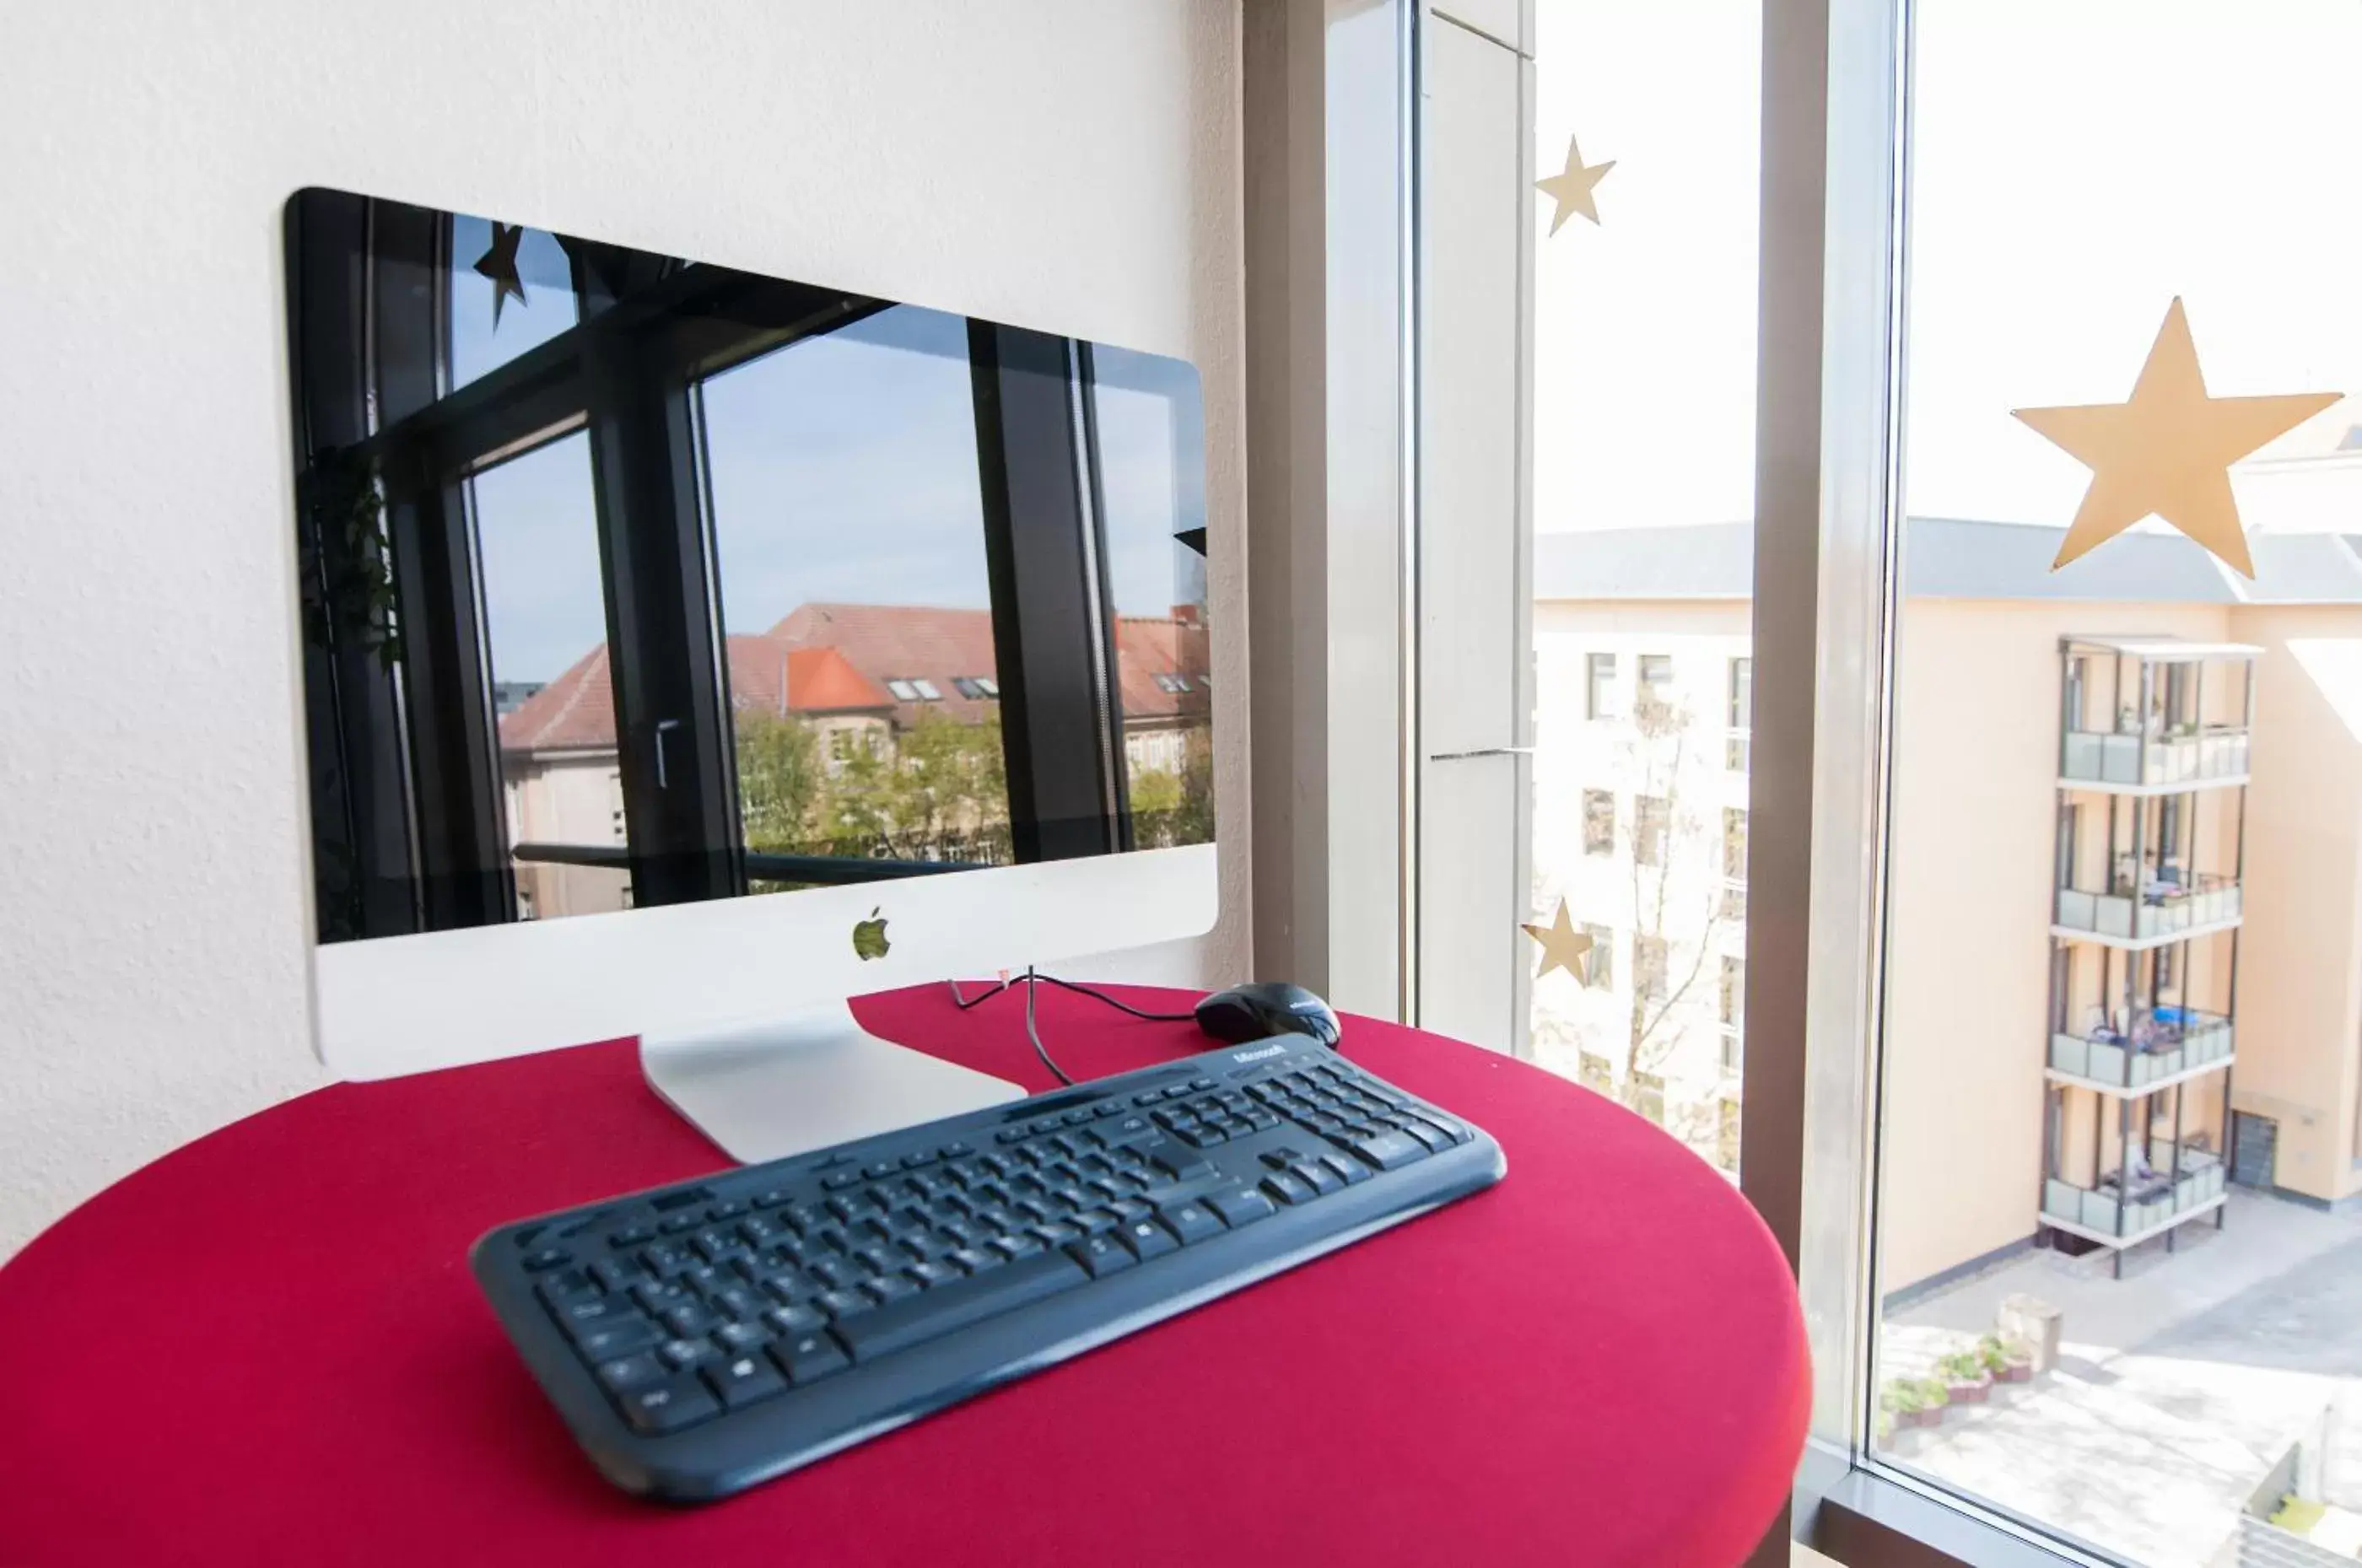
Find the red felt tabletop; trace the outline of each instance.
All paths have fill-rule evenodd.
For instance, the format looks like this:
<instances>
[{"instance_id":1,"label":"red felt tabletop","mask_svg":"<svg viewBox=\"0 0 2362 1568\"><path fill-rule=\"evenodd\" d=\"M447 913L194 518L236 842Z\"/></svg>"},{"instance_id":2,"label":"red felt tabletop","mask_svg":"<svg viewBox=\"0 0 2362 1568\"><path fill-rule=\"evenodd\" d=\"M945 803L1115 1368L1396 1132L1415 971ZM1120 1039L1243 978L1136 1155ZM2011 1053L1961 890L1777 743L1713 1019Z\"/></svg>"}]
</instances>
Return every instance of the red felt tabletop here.
<instances>
[{"instance_id":1,"label":"red felt tabletop","mask_svg":"<svg viewBox=\"0 0 2362 1568\"><path fill-rule=\"evenodd\" d=\"M309 1094L200 1139L96 1196L0 1269L0 1563L11 1568L171 1564L952 1565L1540 1563L1716 1568L1743 1559L1787 1492L1805 1435L1810 1380L1799 1305L1772 1237L1726 1180L1657 1129L1600 1097L1511 1059L1415 1030L1348 1017L1348 1055L1492 1132L1507 1153L1507 1178L1486 1193L721 1504L686 1511L625 1497L594 1474L509 1347L464 1265L469 1242L493 1224L719 1168L724 1160L643 1087L632 1046L620 1043ZM1027 1045L1013 997L959 1014L938 986L864 999L855 1010L873 1032L1042 1089L1054 1087ZM1078 1078L1149 1065L1209 1044L1190 1025L1137 1022L1085 998L1045 990L1041 1025L1053 1051ZM1178 1010L1183 994L1125 990L1139 1005Z\"/></svg>"}]
</instances>

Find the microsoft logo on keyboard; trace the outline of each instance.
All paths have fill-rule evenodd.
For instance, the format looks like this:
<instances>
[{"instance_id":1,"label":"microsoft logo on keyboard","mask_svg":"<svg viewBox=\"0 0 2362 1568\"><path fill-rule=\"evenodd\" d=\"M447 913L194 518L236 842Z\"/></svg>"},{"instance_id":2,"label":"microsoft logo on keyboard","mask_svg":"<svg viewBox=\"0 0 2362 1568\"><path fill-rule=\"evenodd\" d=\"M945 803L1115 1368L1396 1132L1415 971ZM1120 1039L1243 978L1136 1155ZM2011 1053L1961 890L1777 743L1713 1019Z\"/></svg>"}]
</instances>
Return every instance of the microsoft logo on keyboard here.
<instances>
[{"instance_id":1,"label":"microsoft logo on keyboard","mask_svg":"<svg viewBox=\"0 0 2362 1568\"><path fill-rule=\"evenodd\" d=\"M1262 1048L1249 1051L1233 1053L1233 1061L1241 1063L1250 1063L1284 1055L1287 1049L1285 1043L1276 1043Z\"/></svg>"}]
</instances>

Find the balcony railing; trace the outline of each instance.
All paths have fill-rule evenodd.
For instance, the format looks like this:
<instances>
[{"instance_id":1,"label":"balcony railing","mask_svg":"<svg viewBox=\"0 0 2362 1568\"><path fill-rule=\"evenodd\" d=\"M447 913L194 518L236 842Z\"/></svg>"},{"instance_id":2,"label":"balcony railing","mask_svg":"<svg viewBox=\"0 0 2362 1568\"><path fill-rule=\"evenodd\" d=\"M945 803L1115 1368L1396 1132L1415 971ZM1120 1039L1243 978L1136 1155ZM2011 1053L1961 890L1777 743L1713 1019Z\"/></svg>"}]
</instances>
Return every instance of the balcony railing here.
<instances>
[{"instance_id":1,"label":"balcony railing","mask_svg":"<svg viewBox=\"0 0 2362 1568\"><path fill-rule=\"evenodd\" d=\"M2204 732L2158 735L2072 731L2065 735L2061 775L2068 779L2131 786L2193 785L2244 776L2248 772L2249 735L2246 729L2210 729Z\"/></svg>"},{"instance_id":2,"label":"balcony railing","mask_svg":"<svg viewBox=\"0 0 2362 1568\"><path fill-rule=\"evenodd\" d=\"M2144 940L2223 925L2240 919L2243 907L2241 885L2228 877L2210 873L2198 876L2191 884L2164 883L2151 885L2137 901L2126 895L2087 892L2072 889L2058 889L2056 895L2055 923L2061 927L2109 938Z\"/></svg>"},{"instance_id":3,"label":"balcony railing","mask_svg":"<svg viewBox=\"0 0 2362 1568\"><path fill-rule=\"evenodd\" d=\"M2235 1049L2232 1021L2219 1013L2162 1006L2136 1021L2134 1040L2127 1040L2113 1032L2092 1037L2056 1032L2051 1038L2048 1065L2056 1071L2118 1089L2136 1090L2228 1058Z\"/></svg>"},{"instance_id":4,"label":"balcony railing","mask_svg":"<svg viewBox=\"0 0 2362 1568\"><path fill-rule=\"evenodd\" d=\"M2224 1191L2224 1171L2219 1157L2207 1151L2183 1150L2178 1163L2179 1172L2136 1178L2129 1193L2119 1193L2116 1176L2104 1178L2099 1188L2083 1188L2057 1177L2045 1178L2043 1209L2046 1216L2106 1238L2120 1240L2143 1236L2221 1198Z\"/></svg>"}]
</instances>

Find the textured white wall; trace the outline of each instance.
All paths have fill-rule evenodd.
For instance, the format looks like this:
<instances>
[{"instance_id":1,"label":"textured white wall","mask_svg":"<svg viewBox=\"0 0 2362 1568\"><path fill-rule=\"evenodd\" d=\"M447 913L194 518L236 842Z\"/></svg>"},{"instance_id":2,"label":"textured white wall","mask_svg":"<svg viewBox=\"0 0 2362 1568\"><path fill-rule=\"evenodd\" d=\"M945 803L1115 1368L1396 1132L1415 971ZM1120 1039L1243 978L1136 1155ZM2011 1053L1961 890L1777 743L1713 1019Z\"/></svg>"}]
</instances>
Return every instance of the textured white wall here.
<instances>
[{"instance_id":1,"label":"textured white wall","mask_svg":"<svg viewBox=\"0 0 2362 1568\"><path fill-rule=\"evenodd\" d=\"M816 0L363 5L303 0L0 6L0 1257L106 1182L180 1143L318 1081L305 1025L280 226L284 197L315 182L447 206L1191 358L1206 377L1218 688L1244 692L1237 7L1226 0ZM1231 705L1217 727L1225 921L1209 940L1093 960L1091 972L1175 979L1236 975L1245 967L1245 715Z\"/></svg>"}]
</instances>

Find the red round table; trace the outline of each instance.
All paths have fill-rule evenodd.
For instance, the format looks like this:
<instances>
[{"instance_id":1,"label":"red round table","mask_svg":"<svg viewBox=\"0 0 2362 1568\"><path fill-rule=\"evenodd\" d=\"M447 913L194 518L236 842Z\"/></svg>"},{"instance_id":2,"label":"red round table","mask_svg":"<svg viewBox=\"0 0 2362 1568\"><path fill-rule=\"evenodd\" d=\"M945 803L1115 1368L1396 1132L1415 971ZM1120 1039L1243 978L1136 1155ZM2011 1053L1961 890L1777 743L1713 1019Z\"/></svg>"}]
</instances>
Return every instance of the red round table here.
<instances>
[{"instance_id":1,"label":"red round table","mask_svg":"<svg viewBox=\"0 0 2362 1568\"><path fill-rule=\"evenodd\" d=\"M464 1266L469 1243L492 1224L718 1168L723 1158L645 1088L627 1042L312 1093L204 1137L99 1194L0 1269L0 1564L928 1564L1529 1563L1716 1568L1745 1558L1787 1491L1805 1431L1809 1376L1801 1314L1773 1240L1726 1180L1651 1125L1603 1099L1514 1060L1414 1030L1349 1017L1347 1055L1496 1134L1510 1174L1488 1192L721 1504L688 1511L627 1498L592 1473L508 1345ZM962 1014L936 986L865 999L855 1010L872 1031L1040 1088L1054 1087L1026 1044L1013 996ZM1043 1038L1077 1077L1137 1067L1210 1044L1189 1025L1138 1022L1082 997L1043 992ZM1180 993L1127 990L1140 1005L1178 1010Z\"/></svg>"}]
</instances>

